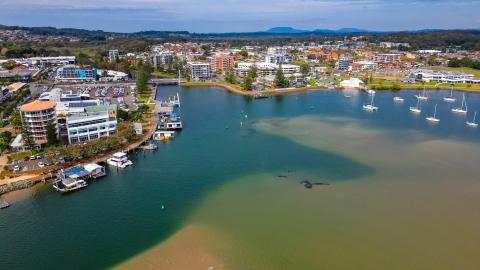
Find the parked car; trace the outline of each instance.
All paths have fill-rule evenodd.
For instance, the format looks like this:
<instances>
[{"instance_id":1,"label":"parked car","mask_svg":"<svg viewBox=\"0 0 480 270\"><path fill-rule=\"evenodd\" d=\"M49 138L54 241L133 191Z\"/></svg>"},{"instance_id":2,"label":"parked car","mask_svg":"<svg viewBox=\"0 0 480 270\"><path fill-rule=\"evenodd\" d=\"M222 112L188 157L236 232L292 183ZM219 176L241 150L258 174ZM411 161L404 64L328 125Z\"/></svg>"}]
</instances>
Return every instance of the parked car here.
<instances>
[{"instance_id":1,"label":"parked car","mask_svg":"<svg viewBox=\"0 0 480 270\"><path fill-rule=\"evenodd\" d=\"M30 160L35 160L36 158L36 156L32 155L31 157L30 155Z\"/></svg>"},{"instance_id":2,"label":"parked car","mask_svg":"<svg viewBox=\"0 0 480 270\"><path fill-rule=\"evenodd\" d=\"M25 157L24 156L23 161L27 161L31 159L29 157Z\"/></svg>"},{"instance_id":3,"label":"parked car","mask_svg":"<svg viewBox=\"0 0 480 270\"><path fill-rule=\"evenodd\" d=\"M45 163L44 163L40 161L39 163L38 161L38 166L41 168L45 167Z\"/></svg>"},{"instance_id":4,"label":"parked car","mask_svg":"<svg viewBox=\"0 0 480 270\"><path fill-rule=\"evenodd\" d=\"M19 172L21 168L19 165L14 165L13 169L14 171L15 172Z\"/></svg>"}]
</instances>

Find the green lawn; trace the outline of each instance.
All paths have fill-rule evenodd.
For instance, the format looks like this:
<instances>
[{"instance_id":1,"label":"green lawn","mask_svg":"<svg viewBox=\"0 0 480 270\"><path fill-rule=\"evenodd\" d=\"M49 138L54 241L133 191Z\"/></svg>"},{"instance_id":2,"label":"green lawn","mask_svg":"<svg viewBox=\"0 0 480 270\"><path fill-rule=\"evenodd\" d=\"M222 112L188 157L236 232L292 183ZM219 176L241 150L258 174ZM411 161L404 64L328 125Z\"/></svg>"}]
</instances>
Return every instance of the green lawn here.
<instances>
[{"instance_id":1,"label":"green lawn","mask_svg":"<svg viewBox=\"0 0 480 270\"><path fill-rule=\"evenodd\" d=\"M155 71L151 73L152 76L160 78L176 78L176 74L173 74L159 71Z\"/></svg>"}]
</instances>

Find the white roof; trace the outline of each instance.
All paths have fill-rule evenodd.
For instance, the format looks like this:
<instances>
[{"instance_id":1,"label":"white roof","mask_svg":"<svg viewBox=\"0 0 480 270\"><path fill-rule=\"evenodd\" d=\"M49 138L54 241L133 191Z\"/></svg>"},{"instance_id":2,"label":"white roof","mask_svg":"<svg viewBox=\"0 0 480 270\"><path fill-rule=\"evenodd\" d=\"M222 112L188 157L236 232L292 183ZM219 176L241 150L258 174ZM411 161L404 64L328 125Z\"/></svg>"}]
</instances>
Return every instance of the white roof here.
<instances>
[{"instance_id":1,"label":"white roof","mask_svg":"<svg viewBox=\"0 0 480 270\"><path fill-rule=\"evenodd\" d=\"M87 164L83 166L85 170L86 170L90 172L94 171L98 169L100 169L103 167L95 163L90 163L88 164Z\"/></svg>"},{"instance_id":2,"label":"white roof","mask_svg":"<svg viewBox=\"0 0 480 270\"><path fill-rule=\"evenodd\" d=\"M114 153L113 156L114 157L118 158L126 156L126 153L120 152L116 152L118 153Z\"/></svg>"}]
</instances>

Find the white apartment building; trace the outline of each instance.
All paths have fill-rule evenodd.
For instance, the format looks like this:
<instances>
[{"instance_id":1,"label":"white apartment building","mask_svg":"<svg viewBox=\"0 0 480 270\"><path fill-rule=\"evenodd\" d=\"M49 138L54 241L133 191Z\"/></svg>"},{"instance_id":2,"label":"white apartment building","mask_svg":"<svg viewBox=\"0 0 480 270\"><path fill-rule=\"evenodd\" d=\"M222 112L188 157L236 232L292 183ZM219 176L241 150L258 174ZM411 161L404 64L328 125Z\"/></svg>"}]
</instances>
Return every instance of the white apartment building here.
<instances>
[{"instance_id":1,"label":"white apartment building","mask_svg":"<svg viewBox=\"0 0 480 270\"><path fill-rule=\"evenodd\" d=\"M116 61L120 59L119 50L109 50L108 57L110 62L112 62Z\"/></svg>"},{"instance_id":2,"label":"white apartment building","mask_svg":"<svg viewBox=\"0 0 480 270\"><path fill-rule=\"evenodd\" d=\"M68 114L66 118L66 124L67 128L68 140L70 144L80 143L94 140L98 139L102 137L107 137L115 133L117 128L117 120L115 112L110 112L107 111L103 112L81 113Z\"/></svg>"},{"instance_id":3,"label":"white apartment building","mask_svg":"<svg viewBox=\"0 0 480 270\"><path fill-rule=\"evenodd\" d=\"M285 75L292 75L296 73L300 73L300 66L296 65L286 64L279 65L271 63L263 62L257 62L253 63L249 62L239 62L235 71L235 75L239 77L246 77L251 66L255 65L257 67L259 76L265 76L276 75L277 69L281 66L282 70Z\"/></svg>"},{"instance_id":4,"label":"white apartment building","mask_svg":"<svg viewBox=\"0 0 480 270\"><path fill-rule=\"evenodd\" d=\"M190 78L195 81L208 80L211 78L210 69L210 65L209 63L201 62L188 62L187 65L190 70Z\"/></svg>"},{"instance_id":5,"label":"white apartment building","mask_svg":"<svg viewBox=\"0 0 480 270\"><path fill-rule=\"evenodd\" d=\"M150 62L154 68L164 67L165 66L170 65L174 62L173 61L174 56L172 52L166 51L156 51L150 55L149 58Z\"/></svg>"}]
</instances>

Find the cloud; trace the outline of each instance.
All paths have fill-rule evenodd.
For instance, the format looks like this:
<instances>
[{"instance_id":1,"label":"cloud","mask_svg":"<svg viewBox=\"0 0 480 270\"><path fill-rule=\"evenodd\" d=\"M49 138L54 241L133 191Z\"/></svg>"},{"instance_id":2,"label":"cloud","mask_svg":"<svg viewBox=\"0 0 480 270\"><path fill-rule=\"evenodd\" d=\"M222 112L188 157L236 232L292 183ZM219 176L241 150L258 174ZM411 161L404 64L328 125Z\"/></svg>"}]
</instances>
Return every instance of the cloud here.
<instances>
[{"instance_id":1,"label":"cloud","mask_svg":"<svg viewBox=\"0 0 480 270\"><path fill-rule=\"evenodd\" d=\"M306 29L325 28L358 27L379 30L390 30L432 28L475 28L478 23L478 15L473 11L480 10L480 1L464 0L388 0L242 0L205 0L201 1L187 0L87 0L80 1L65 0L0 0L0 24L8 24L38 26L74 27L115 31L162 30L187 30L201 32L254 31L280 25L287 25Z\"/></svg>"}]
</instances>

